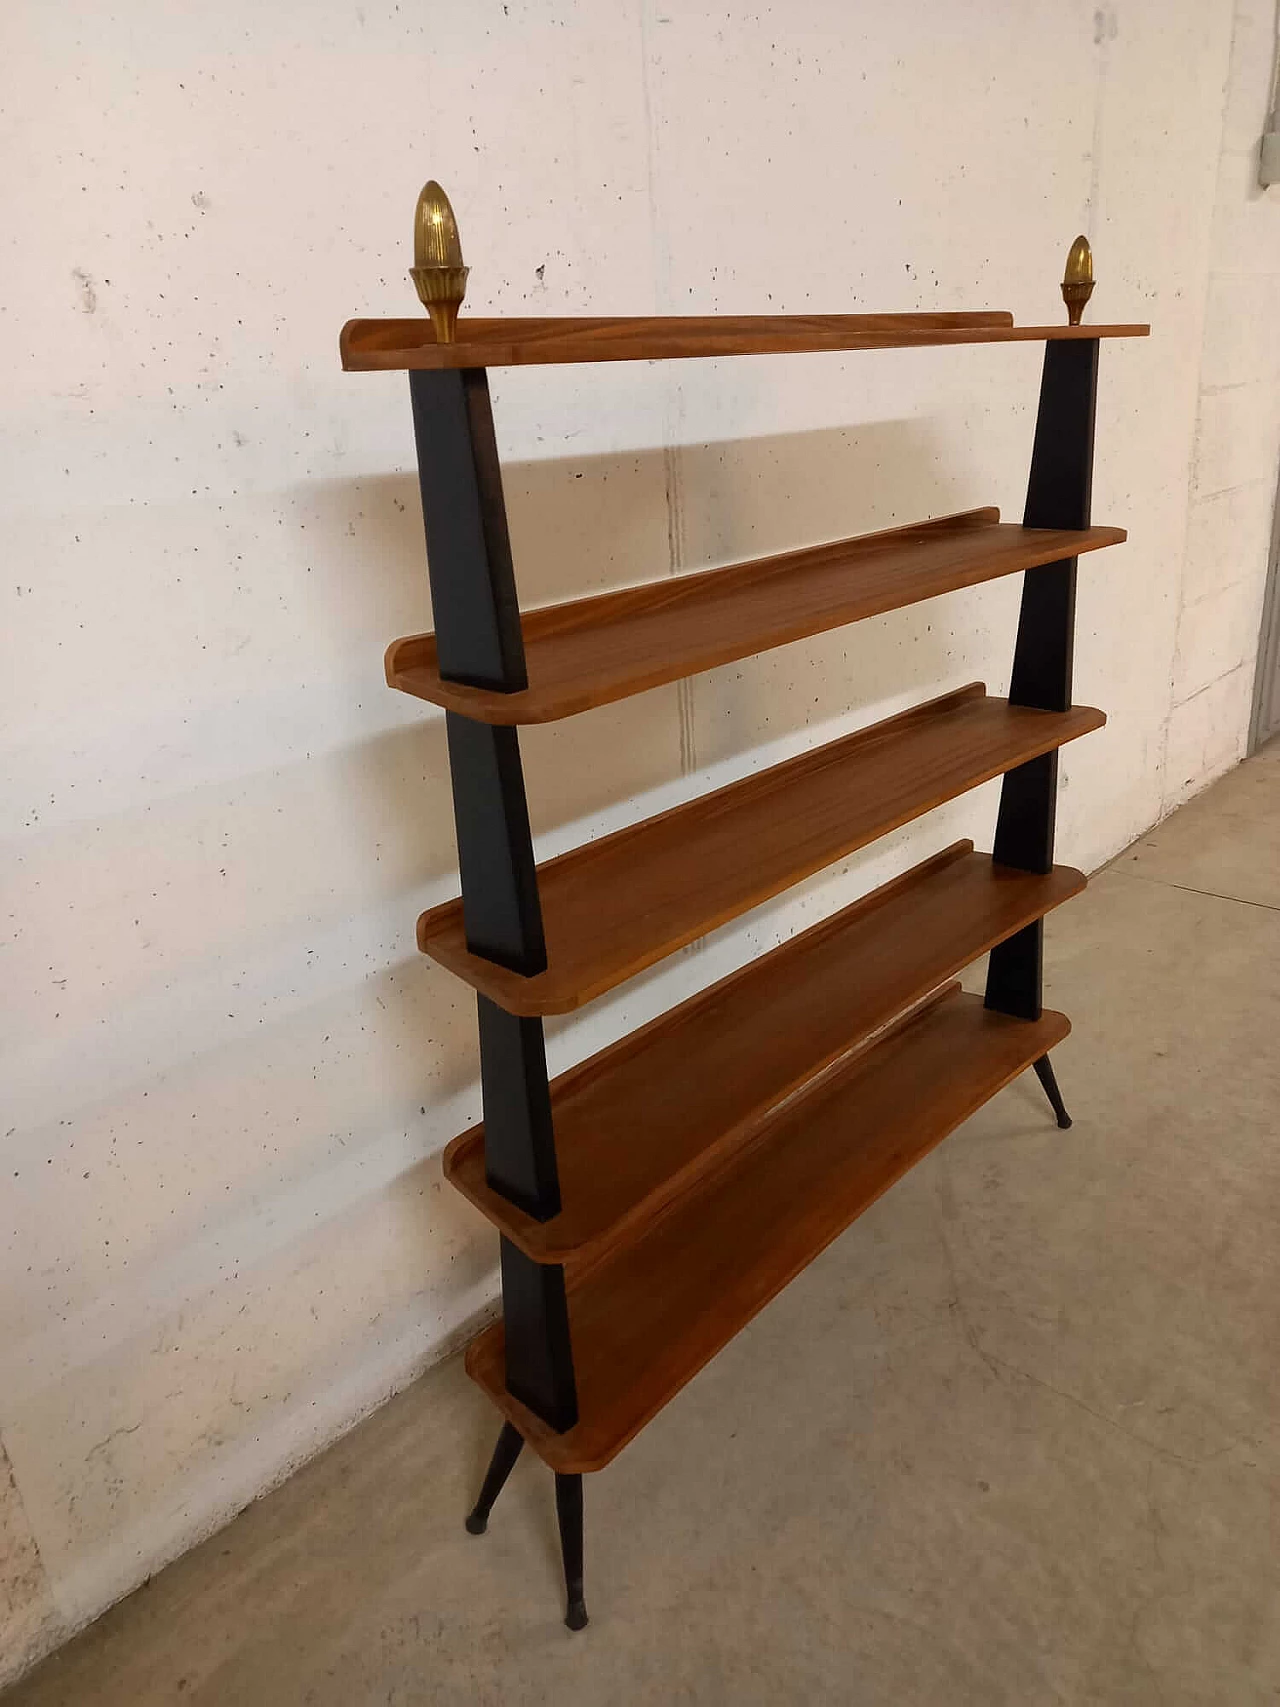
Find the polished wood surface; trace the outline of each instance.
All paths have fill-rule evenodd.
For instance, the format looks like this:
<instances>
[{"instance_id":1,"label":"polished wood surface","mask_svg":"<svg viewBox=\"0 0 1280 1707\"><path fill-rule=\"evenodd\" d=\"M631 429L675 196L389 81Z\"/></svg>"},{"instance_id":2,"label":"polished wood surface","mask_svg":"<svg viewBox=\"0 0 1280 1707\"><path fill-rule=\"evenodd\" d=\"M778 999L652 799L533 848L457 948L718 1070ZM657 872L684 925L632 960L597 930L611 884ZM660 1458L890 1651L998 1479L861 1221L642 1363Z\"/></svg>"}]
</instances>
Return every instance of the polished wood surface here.
<instances>
[{"instance_id":1,"label":"polished wood surface","mask_svg":"<svg viewBox=\"0 0 1280 1707\"><path fill-rule=\"evenodd\" d=\"M815 872L973 786L1103 725L1104 714L1086 706L1059 713L1015 707L986 695L979 682L575 849L537 868L548 957L547 970L527 978L467 951L461 900L429 910L418 921L418 947L512 1013L530 1015L571 1011L692 941Z\"/></svg>"},{"instance_id":2,"label":"polished wood surface","mask_svg":"<svg viewBox=\"0 0 1280 1707\"><path fill-rule=\"evenodd\" d=\"M342 366L349 371L512 366L911 347L950 344L1146 336L1147 324L1013 326L1011 314L985 313L862 315L513 318L463 318L458 321L455 343L437 344L429 319L348 320L339 337Z\"/></svg>"},{"instance_id":3,"label":"polished wood surface","mask_svg":"<svg viewBox=\"0 0 1280 1707\"><path fill-rule=\"evenodd\" d=\"M835 627L1008 574L1124 541L1124 529L1096 527L1076 532L999 523L999 510L987 508L526 612L522 621L529 686L509 694L440 679L434 634L395 640L385 656L389 685L476 720L497 724L539 723L564 717Z\"/></svg>"},{"instance_id":4,"label":"polished wood surface","mask_svg":"<svg viewBox=\"0 0 1280 1707\"><path fill-rule=\"evenodd\" d=\"M539 1223L486 1185L482 1125L453 1140L444 1153L444 1174L507 1236L536 1261L574 1263L593 1258L634 1233L744 1142L792 1096L846 1059L888 1021L920 1001L999 941L1084 889L1084 875L1061 866L1045 876L995 865L966 840L946 850L690 999L558 1078L552 1086L555 1139L563 1208L552 1220Z\"/></svg>"},{"instance_id":5,"label":"polished wood surface","mask_svg":"<svg viewBox=\"0 0 1280 1707\"><path fill-rule=\"evenodd\" d=\"M763 1307L869 1205L973 1111L1069 1033L1067 1018L1048 1009L1037 1022L986 1012L979 998L954 992L889 1035L789 1108L726 1167L685 1198L637 1240L582 1271L569 1287L568 1303L579 1403L579 1422L557 1435L505 1392L503 1326L497 1323L473 1339L466 1356L467 1370L550 1466L565 1473L601 1469Z\"/></svg>"}]
</instances>

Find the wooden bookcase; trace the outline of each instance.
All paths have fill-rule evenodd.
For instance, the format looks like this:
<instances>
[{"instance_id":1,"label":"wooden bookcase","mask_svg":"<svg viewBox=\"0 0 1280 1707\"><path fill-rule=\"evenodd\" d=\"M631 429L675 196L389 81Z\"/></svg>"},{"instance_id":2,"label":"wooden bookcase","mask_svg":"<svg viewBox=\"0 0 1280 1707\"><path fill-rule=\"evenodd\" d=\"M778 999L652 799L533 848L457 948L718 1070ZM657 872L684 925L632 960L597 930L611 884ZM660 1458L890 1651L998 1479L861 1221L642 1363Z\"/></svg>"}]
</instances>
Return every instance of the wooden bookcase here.
<instances>
[{"instance_id":1,"label":"wooden bookcase","mask_svg":"<svg viewBox=\"0 0 1280 1707\"><path fill-rule=\"evenodd\" d=\"M444 1172L500 1233L504 1318L471 1341L465 1364L505 1420L469 1529L478 1534L524 1442L554 1470L571 1628L583 1626L581 1473L602 1468L772 1297L902 1174L1016 1075L1034 1066L1062 1127L1069 1125L1047 1056L1070 1026L1040 1001L1043 917L1086 882L1052 860L1058 747L1102 725L1103 713L1070 703L1077 557L1126 538L1121 529L1089 525L1093 430L1100 340L1147 333L1146 325L1015 327L1008 313L461 321L445 342L429 320L350 321L340 336L344 368L409 371L436 631L394 641L385 658L390 685L445 708L462 896L418 919L418 946L476 989L485 1122L447 1146ZM1028 495L1020 526L988 508L524 613L519 611L486 374L489 367L1014 341L1042 341L1045 355ZM562 718L874 614L1014 572L1024 577L1010 694L996 699L978 682L536 866L518 748L518 725ZM541 1016L577 1009L680 947L914 818L998 774L1004 778L991 855L957 842L549 1083ZM955 974L989 953L985 999L961 993Z\"/></svg>"}]
</instances>

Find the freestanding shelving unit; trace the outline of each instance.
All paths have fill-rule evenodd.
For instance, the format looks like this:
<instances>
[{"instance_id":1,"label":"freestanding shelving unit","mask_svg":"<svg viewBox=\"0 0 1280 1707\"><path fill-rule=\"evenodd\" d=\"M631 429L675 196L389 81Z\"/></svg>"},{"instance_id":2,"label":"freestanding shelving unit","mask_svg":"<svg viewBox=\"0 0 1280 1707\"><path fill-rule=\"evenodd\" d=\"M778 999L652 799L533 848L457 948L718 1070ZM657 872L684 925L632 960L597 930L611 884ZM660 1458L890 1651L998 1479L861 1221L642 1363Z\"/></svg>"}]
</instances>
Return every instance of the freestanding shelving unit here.
<instances>
[{"instance_id":1,"label":"freestanding shelving unit","mask_svg":"<svg viewBox=\"0 0 1280 1707\"><path fill-rule=\"evenodd\" d=\"M1041 1003L1043 916L1084 887L1083 874L1053 862L1058 747L1104 724L1102 712L1071 704L1076 557L1126 537L1089 519L1099 340L1147 333L1146 325L1078 325L1093 279L1087 244L1076 240L1063 286L1072 324L1016 328L1007 313L456 321L466 274L448 199L431 183L418 203L415 281L431 320L349 321L340 338L344 368L409 371L436 632L394 641L385 660L390 685L445 708L462 896L418 919L418 946L476 989L485 1122L448 1145L444 1172L500 1232L503 1318L471 1341L466 1366L505 1420L469 1529L478 1533L526 1440L554 1471L571 1628L584 1626L581 1473L602 1468L773 1296L917 1160L1025 1068L1034 1066L1061 1126L1069 1126L1048 1058L1070 1024ZM495 366L1002 342L1043 341L1046 351L1023 524L984 509L520 614L485 370ZM976 683L535 866L517 727L571 715L832 627L1013 572L1024 576L1010 691L1002 700ZM712 929L934 807L1000 774L1004 778L991 856L958 842L548 1083L541 1016L574 1010ZM960 992L955 974L989 951L985 1000Z\"/></svg>"}]
</instances>

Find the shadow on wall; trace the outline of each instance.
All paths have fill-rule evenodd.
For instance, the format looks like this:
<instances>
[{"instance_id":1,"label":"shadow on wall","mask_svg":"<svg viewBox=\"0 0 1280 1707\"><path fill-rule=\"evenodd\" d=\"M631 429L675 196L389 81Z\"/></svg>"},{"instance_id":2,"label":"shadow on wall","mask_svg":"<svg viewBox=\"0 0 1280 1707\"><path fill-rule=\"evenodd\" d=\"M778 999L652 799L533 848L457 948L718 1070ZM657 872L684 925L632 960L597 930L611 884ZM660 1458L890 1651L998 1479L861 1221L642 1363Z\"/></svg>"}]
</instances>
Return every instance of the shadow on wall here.
<instances>
[{"instance_id":1,"label":"shadow on wall","mask_svg":"<svg viewBox=\"0 0 1280 1707\"><path fill-rule=\"evenodd\" d=\"M525 609L684 572L730 563L968 507L974 499L939 469L927 422L896 420L841 429L616 455L509 464L504 477L519 596ZM694 750L697 765L733 758L759 744L874 705L909 686L936 682L944 666L929 607L919 607L696 677L691 691L699 730L679 731L676 687L662 689L555 724L522 729L521 740L534 835L567 846L584 836L554 836L581 819L626 822L642 813L614 809L676 780ZM379 826L384 876L399 884L433 878L453 863L452 847L441 861L442 817L449 810L442 716L433 708L417 702L415 721L360 745L360 798ZM369 532L364 605L400 619L385 636L427 630L431 622L416 476L405 474L360 481L358 505ZM330 496L335 516L351 514L351 496L336 489ZM381 836L391 821L398 829L391 846Z\"/></svg>"},{"instance_id":2,"label":"shadow on wall","mask_svg":"<svg viewBox=\"0 0 1280 1707\"><path fill-rule=\"evenodd\" d=\"M974 500L958 479L945 475L927 422L892 420L839 429L615 455L508 464L504 477L518 588L525 609L657 578L668 563L685 573L964 508ZM901 704L926 696L953 665L953 652L936 601L722 668L681 687L664 688L558 723L520 731L528 797L540 858L686 799L808 743L810 725L865 723L888 697ZM399 893L430 883L432 900L457 892L452 843L441 868L442 817L450 811L442 715L428 705L410 701L411 722L360 746L361 795L379 824L383 875ZM409 614L401 632L424 630L431 623L416 477L410 473L360 482L362 512L382 520L371 541L380 584L369 600ZM668 962L578 1015L547 1022L550 1042L580 1028L590 1040L571 1052L579 1057L644 1016L680 998L692 982L674 991ZM751 934L767 936L776 902L753 917ZM876 861L871 849L840 868L847 874ZM474 1041L467 1037L463 1075L475 1072ZM725 971L722 952L698 981ZM811 912L823 878L805 885ZM710 766L714 775L685 783L683 775ZM716 935L721 951L732 944L732 925ZM768 756L742 764L765 742ZM759 951L758 942L738 951L737 960Z\"/></svg>"},{"instance_id":3,"label":"shadow on wall","mask_svg":"<svg viewBox=\"0 0 1280 1707\"><path fill-rule=\"evenodd\" d=\"M412 949L415 913L457 889L443 714L393 695L379 681L385 642L431 624L415 476L403 473L308 491L308 535L321 541L296 621L316 641L273 663L274 693L334 698L353 679L390 725L260 772L156 799L147 807L50 828L17 909L60 982L20 1014L13 1052L8 1241L0 1330L16 1371L8 1418L23 1480L64 1513L63 1548L93 1554L133 1521L145 1525L156 1485L209 1474L287 1423L290 1407L348 1391L357 1410L473 1313L491 1281L492 1240L439 1180L439 1148L480 1112L471 993ZM519 590L527 606L705 566L967 507L973 497L939 472L927 424L895 420L839 431L509 466L506 481ZM540 853L579 841L741 774L758 744L804 746L809 724L868 721L887 696L921 698L948 672L949 643L927 605L709 674L688 693L675 686L525 734L526 777ZM717 938L697 970L676 959L553 1031L553 1044L581 1056L789 930L777 904ZM854 863L823 893L807 885L810 918L845 901ZM109 1451L56 1420L102 1411Z\"/></svg>"},{"instance_id":4,"label":"shadow on wall","mask_svg":"<svg viewBox=\"0 0 1280 1707\"><path fill-rule=\"evenodd\" d=\"M183 1245L217 1199L220 1222L395 1129L429 1154L446 1140L432 1109L475 1091L476 1067L470 994L413 951L413 922L420 908L456 893L456 860L442 714L377 683L382 642L431 623L415 476L404 474L323 489L318 521L360 516L358 616L330 633L330 656L344 660L349 636L379 632L378 651L359 642L371 690L406 721L269 771L201 788L119 816L50 830L31 897L33 935L49 934L51 963L76 969L55 992L57 1027L32 1022L18 1073L19 1185L66 1148L59 1133L74 1124L79 1155L105 1149L145 1188L122 1205L118 1179L84 1180L55 1239L64 1262L80 1238L104 1254L77 1267L73 1290L110 1283L111 1247L136 1264L142 1247ZM686 570L964 507L970 497L934 471L927 426L894 420L860 428L642 453L511 465L506 480L519 590L527 606L656 576L675 552ZM671 686L522 735L530 809L542 856L705 790L708 779L682 781L691 759L725 782L762 741L802 746L809 725L866 721L887 696L918 697L947 673L946 640L925 605L699 677L690 704ZM71 912L41 897L76 894ZM323 605L312 612L317 627L333 618Z\"/></svg>"}]
</instances>

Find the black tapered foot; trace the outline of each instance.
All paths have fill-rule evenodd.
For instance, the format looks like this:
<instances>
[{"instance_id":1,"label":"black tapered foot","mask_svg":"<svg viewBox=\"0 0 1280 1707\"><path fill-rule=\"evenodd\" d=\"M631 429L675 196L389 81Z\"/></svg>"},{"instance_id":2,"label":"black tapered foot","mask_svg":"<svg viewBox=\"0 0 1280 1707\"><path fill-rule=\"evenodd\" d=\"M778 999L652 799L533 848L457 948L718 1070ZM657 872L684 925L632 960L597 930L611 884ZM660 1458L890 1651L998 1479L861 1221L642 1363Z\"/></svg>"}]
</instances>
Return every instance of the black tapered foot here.
<instances>
[{"instance_id":1,"label":"black tapered foot","mask_svg":"<svg viewBox=\"0 0 1280 1707\"><path fill-rule=\"evenodd\" d=\"M565 1576L567 1603L565 1623L572 1630L581 1630L589 1622L583 1596L583 1505L582 1478L580 1474L564 1474L557 1472L555 1476L555 1494Z\"/></svg>"},{"instance_id":2,"label":"black tapered foot","mask_svg":"<svg viewBox=\"0 0 1280 1707\"><path fill-rule=\"evenodd\" d=\"M1053 1110L1059 1129L1069 1129L1073 1123L1065 1108L1048 1054L1036 1059L1033 1064L1036 1074Z\"/></svg>"},{"instance_id":3,"label":"black tapered foot","mask_svg":"<svg viewBox=\"0 0 1280 1707\"><path fill-rule=\"evenodd\" d=\"M465 1521L466 1530L474 1536L486 1532L489 1515L496 1500L511 1472L524 1444L523 1439L511 1423L505 1421L498 1439L476 1505Z\"/></svg>"}]
</instances>

